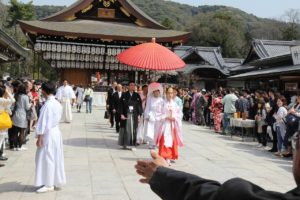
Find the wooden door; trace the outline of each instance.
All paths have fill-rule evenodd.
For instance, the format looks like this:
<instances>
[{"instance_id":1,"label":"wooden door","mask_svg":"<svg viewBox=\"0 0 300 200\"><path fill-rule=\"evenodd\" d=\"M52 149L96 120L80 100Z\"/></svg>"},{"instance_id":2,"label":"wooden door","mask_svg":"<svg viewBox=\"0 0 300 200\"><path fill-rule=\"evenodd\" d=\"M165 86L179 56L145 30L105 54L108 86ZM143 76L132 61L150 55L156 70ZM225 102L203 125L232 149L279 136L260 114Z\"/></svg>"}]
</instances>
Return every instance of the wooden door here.
<instances>
[{"instance_id":1,"label":"wooden door","mask_svg":"<svg viewBox=\"0 0 300 200\"><path fill-rule=\"evenodd\" d=\"M82 69L63 69L61 75L61 81L66 80L72 85L81 85L86 86L89 84L91 84L91 74L90 70Z\"/></svg>"}]
</instances>

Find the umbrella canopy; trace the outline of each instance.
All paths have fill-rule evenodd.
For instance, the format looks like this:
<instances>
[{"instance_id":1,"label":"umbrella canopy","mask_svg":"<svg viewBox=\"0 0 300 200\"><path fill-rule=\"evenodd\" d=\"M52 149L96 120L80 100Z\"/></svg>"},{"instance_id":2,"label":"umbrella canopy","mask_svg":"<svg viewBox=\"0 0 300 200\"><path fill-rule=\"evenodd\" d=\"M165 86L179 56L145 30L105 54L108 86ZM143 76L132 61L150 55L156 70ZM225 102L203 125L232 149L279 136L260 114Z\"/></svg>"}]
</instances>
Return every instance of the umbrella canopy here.
<instances>
[{"instance_id":1,"label":"umbrella canopy","mask_svg":"<svg viewBox=\"0 0 300 200\"><path fill-rule=\"evenodd\" d=\"M130 48L117 55L118 59L121 63L138 68L141 68L151 70L159 70L164 71L181 69L186 65L183 60L179 57L173 52L167 48L163 46L156 43L153 37L152 42L139 45Z\"/></svg>"}]
</instances>

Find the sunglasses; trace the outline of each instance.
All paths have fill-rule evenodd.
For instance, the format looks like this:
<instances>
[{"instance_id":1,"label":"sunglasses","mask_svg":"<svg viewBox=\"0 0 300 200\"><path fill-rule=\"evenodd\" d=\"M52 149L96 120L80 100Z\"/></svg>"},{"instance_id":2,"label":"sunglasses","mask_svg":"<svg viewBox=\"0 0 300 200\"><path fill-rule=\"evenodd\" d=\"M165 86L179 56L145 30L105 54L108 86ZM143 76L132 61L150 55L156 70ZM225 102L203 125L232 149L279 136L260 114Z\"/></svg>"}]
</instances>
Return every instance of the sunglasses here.
<instances>
[{"instance_id":1,"label":"sunglasses","mask_svg":"<svg viewBox=\"0 0 300 200\"><path fill-rule=\"evenodd\" d=\"M295 150L299 149L299 142L300 132L298 132L294 134L291 141L292 145L292 149Z\"/></svg>"}]
</instances>

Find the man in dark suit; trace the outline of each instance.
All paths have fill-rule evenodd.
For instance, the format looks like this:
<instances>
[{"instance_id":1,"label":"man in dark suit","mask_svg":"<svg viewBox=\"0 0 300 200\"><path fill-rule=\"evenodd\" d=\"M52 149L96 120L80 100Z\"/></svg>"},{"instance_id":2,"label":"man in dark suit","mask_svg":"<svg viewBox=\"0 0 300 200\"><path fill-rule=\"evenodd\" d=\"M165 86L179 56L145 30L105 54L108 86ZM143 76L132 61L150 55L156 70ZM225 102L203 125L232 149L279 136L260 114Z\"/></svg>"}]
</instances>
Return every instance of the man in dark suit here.
<instances>
[{"instance_id":1,"label":"man in dark suit","mask_svg":"<svg viewBox=\"0 0 300 200\"><path fill-rule=\"evenodd\" d=\"M113 99L112 97L113 101L112 108L115 118L116 130L117 133L119 133L120 125L121 116L120 112L120 108L119 106L121 102L121 98L123 94L122 90L122 88L123 90L122 85L118 84L117 86L117 90L113 95Z\"/></svg>"},{"instance_id":2,"label":"man in dark suit","mask_svg":"<svg viewBox=\"0 0 300 200\"><path fill-rule=\"evenodd\" d=\"M136 146L137 138L137 131L138 123L141 117L142 113L142 101L139 94L135 92L135 90L136 86L134 82L130 82L129 87L129 91L123 94L121 98L120 106L121 122L121 127L119 137L119 145L126 149L128 146L132 146ZM132 150L136 149L133 147Z\"/></svg>"},{"instance_id":3,"label":"man in dark suit","mask_svg":"<svg viewBox=\"0 0 300 200\"><path fill-rule=\"evenodd\" d=\"M270 191L266 191L260 187L240 178L231 179L223 184L211 180L207 180L194 175L167 168L168 166L165 160L159 156L156 152L152 151L151 154L153 161L139 161L135 167L138 174L142 175L144 178L140 180L143 183L149 183L152 190L164 200L220 200L287 200L296 200L300 199L300 132L297 132L293 137L292 145L294 153L293 166L293 172L295 180L298 186L294 189L286 193L282 193Z\"/></svg>"},{"instance_id":4,"label":"man in dark suit","mask_svg":"<svg viewBox=\"0 0 300 200\"><path fill-rule=\"evenodd\" d=\"M112 129L114 126L114 120L113 105L113 95L116 91L117 82L113 82L112 86L111 87L108 91L107 98L106 102L107 110L109 113L109 118L111 126Z\"/></svg>"}]
</instances>

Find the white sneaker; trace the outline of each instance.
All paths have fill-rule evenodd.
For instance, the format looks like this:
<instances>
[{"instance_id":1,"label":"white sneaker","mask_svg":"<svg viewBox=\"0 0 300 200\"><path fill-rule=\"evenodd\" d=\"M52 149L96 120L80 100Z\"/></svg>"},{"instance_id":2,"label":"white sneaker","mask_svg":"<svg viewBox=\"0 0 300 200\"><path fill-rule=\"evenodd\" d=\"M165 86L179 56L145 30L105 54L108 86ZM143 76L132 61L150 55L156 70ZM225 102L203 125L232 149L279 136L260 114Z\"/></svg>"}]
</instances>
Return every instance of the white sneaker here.
<instances>
[{"instance_id":1,"label":"white sneaker","mask_svg":"<svg viewBox=\"0 0 300 200\"><path fill-rule=\"evenodd\" d=\"M266 147L265 145L264 150L268 151L272 149L271 148L267 146Z\"/></svg>"},{"instance_id":2,"label":"white sneaker","mask_svg":"<svg viewBox=\"0 0 300 200\"><path fill-rule=\"evenodd\" d=\"M37 190L36 192L39 193L43 193L50 192L54 191L54 187L52 186L53 187L44 186L43 187Z\"/></svg>"},{"instance_id":3,"label":"white sneaker","mask_svg":"<svg viewBox=\"0 0 300 200\"><path fill-rule=\"evenodd\" d=\"M137 149L133 147L134 148L131 148L132 151L136 151Z\"/></svg>"},{"instance_id":4,"label":"white sneaker","mask_svg":"<svg viewBox=\"0 0 300 200\"><path fill-rule=\"evenodd\" d=\"M26 151L28 149L24 147L20 147L22 148L17 148L17 151Z\"/></svg>"},{"instance_id":5,"label":"white sneaker","mask_svg":"<svg viewBox=\"0 0 300 200\"><path fill-rule=\"evenodd\" d=\"M13 148L13 151L18 151L18 148Z\"/></svg>"},{"instance_id":6,"label":"white sneaker","mask_svg":"<svg viewBox=\"0 0 300 200\"><path fill-rule=\"evenodd\" d=\"M260 148L264 146L262 144L258 144L257 147L258 148Z\"/></svg>"}]
</instances>

